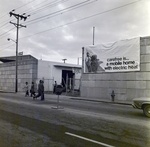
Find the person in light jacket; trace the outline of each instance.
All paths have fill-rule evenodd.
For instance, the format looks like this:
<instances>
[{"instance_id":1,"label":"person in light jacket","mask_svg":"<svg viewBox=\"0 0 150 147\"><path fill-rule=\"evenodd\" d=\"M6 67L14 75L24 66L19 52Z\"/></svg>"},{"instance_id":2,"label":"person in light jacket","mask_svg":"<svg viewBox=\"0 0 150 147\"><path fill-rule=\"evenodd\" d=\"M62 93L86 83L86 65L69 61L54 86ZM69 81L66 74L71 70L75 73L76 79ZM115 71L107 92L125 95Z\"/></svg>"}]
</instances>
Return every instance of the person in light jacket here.
<instances>
[{"instance_id":1,"label":"person in light jacket","mask_svg":"<svg viewBox=\"0 0 150 147\"><path fill-rule=\"evenodd\" d=\"M25 89L25 97L29 96L29 91L28 90L29 86L28 88L28 82L26 82L24 88L22 89Z\"/></svg>"}]
</instances>

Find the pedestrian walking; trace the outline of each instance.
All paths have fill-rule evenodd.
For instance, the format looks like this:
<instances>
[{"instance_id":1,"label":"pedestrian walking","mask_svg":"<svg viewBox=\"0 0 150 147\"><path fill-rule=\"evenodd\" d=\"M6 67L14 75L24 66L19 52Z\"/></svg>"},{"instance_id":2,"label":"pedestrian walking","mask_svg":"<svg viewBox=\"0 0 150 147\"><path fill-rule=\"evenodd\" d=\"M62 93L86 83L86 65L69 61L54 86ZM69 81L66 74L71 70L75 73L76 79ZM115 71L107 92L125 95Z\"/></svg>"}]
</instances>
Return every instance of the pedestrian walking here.
<instances>
[{"instance_id":1,"label":"pedestrian walking","mask_svg":"<svg viewBox=\"0 0 150 147\"><path fill-rule=\"evenodd\" d=\"M42 100L46 99L44 97L44 81L42 81L42 86L43 92L42 93L41 100Z\"/></svg>"},{"instance_id":2,"label":"pedestrian walking","mask_svg":"<svg viewBox=\"0 0 150 147\"><path fill-rule=\"evenodd\" d=\"M22 89L25 89L25 97L28 96L29 96L28 86L28 82L26 82L24 88Z\"/></svg>"},{"instance_id":3,"label":"pedestrian walking","mask_svg":"<svg viewBox=\"0 0 150 147\"><path fill-rule=\"evenodd\" d=\"M32 94L29 96L32 96L30 97L35 96L34 83L33 81L31 84L30 94Z\"/></svg>"},{"instance_id":4,"label":"pedestrian walking","mask_svg":"<svg viewBox=\"0 0 150 147\"><path fill-rule=\"evenodd\" d=\"M45 100L44 99L44 82L41 80L40 79L38 86L38 94L37 95L33 97L33 99L37 98L41 96L41 101Z\"/></svg>"}]
</instances>

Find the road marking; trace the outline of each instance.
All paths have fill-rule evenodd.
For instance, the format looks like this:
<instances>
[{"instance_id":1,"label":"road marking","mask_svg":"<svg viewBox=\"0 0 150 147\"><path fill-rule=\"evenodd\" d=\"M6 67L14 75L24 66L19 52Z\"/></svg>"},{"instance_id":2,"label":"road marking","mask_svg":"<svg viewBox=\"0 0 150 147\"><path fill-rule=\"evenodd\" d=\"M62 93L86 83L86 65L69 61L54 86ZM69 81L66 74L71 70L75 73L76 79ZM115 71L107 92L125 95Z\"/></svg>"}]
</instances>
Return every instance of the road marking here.
<instances>
[{"instance_id":1,"label":"road marking","mask_svg":"<svg viewBox=\"0 0 150 147\"><path fill-rule=\"evenodd\" d=\"M85 140L95 143L101 145L108 147L115 147L101 142L100 142L90 139L84 137L74 134L67 132L65 132L65 134L79 138Z\"/></svg>"}]
</instances>

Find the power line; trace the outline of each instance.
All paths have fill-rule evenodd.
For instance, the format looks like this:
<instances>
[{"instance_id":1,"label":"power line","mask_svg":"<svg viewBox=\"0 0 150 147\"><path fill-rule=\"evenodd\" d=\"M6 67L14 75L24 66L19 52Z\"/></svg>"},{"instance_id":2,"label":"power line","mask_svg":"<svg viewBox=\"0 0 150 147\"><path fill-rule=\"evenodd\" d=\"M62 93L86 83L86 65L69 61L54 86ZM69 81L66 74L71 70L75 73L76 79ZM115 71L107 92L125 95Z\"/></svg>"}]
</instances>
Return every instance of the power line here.
<instances>
[{"instance_id":1,"label":"power line","mask_svg":"<svg viewBox=\"0 0 150 147\"><path fill-rule=\"evenodd\" d=\"M36 8L33 10L33 8L29 8L24 11L29 11L27 12L31 14L32 10L33 12L35 11L39 9L40 8ZM43 3L47 2L47 0L44 1L33 6L36 7L37 7L37 6L42 4ZM45 5L47 5L50 3L47 4ZM53 2L49 2L51 3ZM42 7L41 5L40 7ZM21 12L20 11L20 13L21 13ZM23 13L23 12L22 11L22 13Z\"/></svg>"},{"instance_id":2,"label":"power line","mask_svg":"<svg viewBox=\"0 0 150 147\"><path fill-rule=\"evenodd\" d=\"M34 21L40 19L44 20L55 16L59 15L63 13L65 13L72 10L76 9L80 7L82 7L88 4L90 4L96 1L97 1L97 0L87 3L87 2L91 0L87 0L81 3L79 3L75 5L69 7L62 10L57 11L46 15L39 18L33 19L35 20L28 21L28 22L27 24L30 25L37 22L41 21L41 20L34 22L31 21ZM55 15L47 18L44 18L45 17L46 17L50 15ZM3 33L2 35L0 35L1 36L4 34L8 33L7 32ZM11 31L10 29L8 32ZM29 22L33 22L31 23L29 23ZM44 19L42 19L43 17ZM8 24L7 22L6 24ZM2 25L1 27L3 27ZM60 1L59 2L60 4ZM58 2L57 3L58 5Z\"/></svg>"},{"instance_id":3,"label":"power line","mask_svg":"<svg viewBox=\"0 0 150 147\"><path fill-rule=\"evenodd\" d=\"M48 8L48 9L53 7L57 5L65 2L69 0L62 0L60 1L56 2L58 1L54 1L39 7L40 8L37 8L34 10L29 11L29 14L30 12L32 16L33 15L39 13L44 10Z\"/></svg>"},{"instance_id":4,"label":"power line","mask_svg":"<svg viewBox=\"0 0 150 147\"><path fill-rule=\"evenodd\" d=\"M10 45L2 49L0 49L0 51L1 51L8 48L12 46L14 46L14 44Z\"/></svg>"},{"instance_id":5,"label":"power line","mask_svg":"<svg viewBox=\"0 0 150 147\"><path fill-rule=\"evenodd\" d=\"M51 2L39 7L34 10L32 10L29 9L32 9L30 8L26 10L24 11L27 11L29 12L28 13L28 14L32 12L32 15L36 14L37 12L40 13L42 9L50 8L55 6L61 3L63 3L69 0L59 0L61 1L56 0L52 2ZM23 7L33 2L34 1L36 0L33 0L21 6L14 9L13 11L14 11ZM6 24L7 26L8 20L4 22L0 27L1 28L5 26ZM45 2L48 0L46 0L42 2L34 6L34 7L40 5ZM4 17L8 15L8 13L3 16L1 17L0 18ZM59 2L56 2L57 1ZM30 10L29 11L28 10Z\"/></svg>"},{"instance_id":6,"label":"power line","mask_svg":"<svg viewBox=\"0 0 150 147\"><path fill-rule=\"evenodd\" d=\"M121 9L120 8L128 6L138 2L142 0L139 0L137 1L123 5L115 8L110 9L106 11L100 12L96 14L88 16L89 17L85 17L81 19L67 23L56 27L45 30L34 34L30 35L20 38L21 39L27 38L30 37L43 33L57 29L65 26L70 25L74 23L78 23L77 22L85 20L90 18L95 17L99 15L100 15L113 11L117 9Z\"/></svg>"},{"instance_id":7,"label":"power line","mask_svg":"<svg viewBox=\"0 0 150 147\"><path fill-rule=\"evenodd\" d=\"M41 20L38 19L40 19L44 20L55 16L60 15L63 13L65 13L72 10L79 8L92 3L97 1L97 0L90 2L88 1L90 0L86 0L86 1L76 4L61 10L48 14L34 19L27 22L28 25L31 24L41 21ZM31 23L29 23L33 21L37 21L35 22ZM47 17L50 16L52 17ZM40 20L38 21L35 20ZM88 2L90 3L87 3ZM45 18L46 17L48 18Z\"/></svg>"},{"instance_id":8,"label":"power line","mask_svg":"<svg viewBox=\"0 0 150 147\"><path fill-rule=\"evenodd\" d=\"M5 44L0 45L1 46L8 45L8 43L3 43Z\"/></svg>"},{"instance_id":9,"label":"power line","mask_svg":"<svg viewBox=\"0 0 150 147\"><path fill-rule=\"evenodd\" d=\"M0 17L0 19L1 19L7 15L8 13Z\"/></svg>"},{"instance_id":10,"label":"power line","mask_svg":"<svg viewBox=\"0 0 150 147\"><path fill-rule=\"evenodd\" d=\"M34 1L36 0L33 0L29 2L11 11L16 11L14 10L19 9L29 4ZM8 23L9 25L8 20L4 22L0 27L1 28L7 27ZM0 39L4 37L5 36L7 36L5 35L14 29L13 27L12 29L8 30L9 31L2 33L4 34L0 34L0 36L4 36L0 38ZM3 16L1 17L0 18L2 18L8 15L8 13ZM48 0L44 0L46 1ZM14 20L14 19L13 18L13 20Z\"/></svg>"},{"instance_id":11,"label":"power line","mask_svg":"<svg viewBox=\"0 0 150 147\"><path fill-rule=\"evenodd\" d=\"M28 9L24 11L30 10L32 12L33 11L34 12L38 11L40 13L41 11L38 10L41 10L42 8L43 7L46 6L46 7L51 8L49 7L50 6L50 4L54 3L53 6L57 5L63 2L69 1L68 0L61 0L61 1L59 1L57 0L58 2L56 2L56 0L52 2L49 3L44 5L45 5L34 10L30 10L31 8ZM14 11L21 8L31 3L36 0L33 0L19 7L18 7L13 10ZM1 24L0 28L2 28L7 26L9 20L5 21L3 24ZM40 5L48 0L46 0L38 4L33 7ZM8 13L1 17L0 18L2 18L8 15ZM12 21L14 21L14 19ZM56 4L54 5L54 4ZM55 3L54 2L55 2ZM44 9L44 8L43 8ZM29 12L28 12L29 13ZM34 13L33 13L34 14ZM35 13L36 14L36 13Z\"/></svg>"},{"instance_id":12,"label":"power line","mask_svg":"<svg viewBox=\"0 0 150 147\"><path fill-rule=\"evenodd\" d=\"M107 11L100 12L96 14L91 15L78 20L73 21L59 26L45 30L31 35L21 38L19 39L22 39L30 37L43 33L56 29L69 25L74 24L72 23L77 23L77 22L85 20L93 17L107 13L121 8L124 7L134 4L142 0L137 0L139 1L132 2L118 7L110 9L111 10L105 10Z\"/></svg>"},{"instance_id":13,"label":"power line","mask_svg":"<svg viewBox=\"0 0 150 147\"><path fill-rule=\"evenodd\" d=\"M0 35L1 36L2 36L8 33L14 29L16 27L14 27L12 28L6 32Z\"/></svg>"},{"instance_id":14,"label":"power line","mask_svg":"<svg viewBox=\"0 0 150 147\"><path fill-rule=\"evenodd\" d=\"M1 24L0 28L2 28L8 25L6 24L10 24L7 22L10 20L6 20L3 24ZM13 18L12 22L14 20ZM8 14L7 13L7 15L8 15Z\"/></svg>"},{"instance_id":15,"label":"power line","mask_svg":"<svg viewBox=\"0 0 150 147\"><path fill-rule=\"evenodd\" d=\"M1 28L7 25L8 23L8 21L1 26L0 27Z\"/></svg>"},{"instance_id":16,"label":"power line","mask_svg":"<svg viewBox=\"0 0 150 147\"><path fill-rule=\"evenodd\" d=\"M11 11L14 11L23 7L33 2L34 1L36 0L33 0L25 4L20 6L13 10ZM5 27L3 26L7 25L9 20L8 20L4 22L5 23L1 25L0 28ZM8 13L0 17L0 19L8 15Z\"/></svg>"},{"instance_id":17,"label":"power line","mask_svg":"<svg viewBox=\"0 0 150 147\"><path fill-rule=\"evenodd\" d=\"M33 0L23 5L16 8L15 10L19 9L33 2L34 1L36 0Z\"/></svg>"}]
</instances>

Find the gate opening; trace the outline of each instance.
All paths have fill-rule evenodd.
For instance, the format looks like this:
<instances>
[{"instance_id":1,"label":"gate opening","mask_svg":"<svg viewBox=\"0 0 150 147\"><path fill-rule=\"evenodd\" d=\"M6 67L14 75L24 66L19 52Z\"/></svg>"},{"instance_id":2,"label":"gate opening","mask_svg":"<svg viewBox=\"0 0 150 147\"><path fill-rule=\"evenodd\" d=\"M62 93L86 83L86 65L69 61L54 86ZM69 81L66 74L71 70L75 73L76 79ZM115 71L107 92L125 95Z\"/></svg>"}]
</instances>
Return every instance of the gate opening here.
<instances>
[{"instance_id":1,"label":"gate opening","mask_svg":"<svg viewBox=\"0 0 150 147\"><path fill-rule=\"evenodd\" d=\"M73 88L73 83L74 75L75 75L72 71L68 70L62 70L62 83L63 87L66 87L68 91L71 91Z\"/></svg>"}]
</instances>

